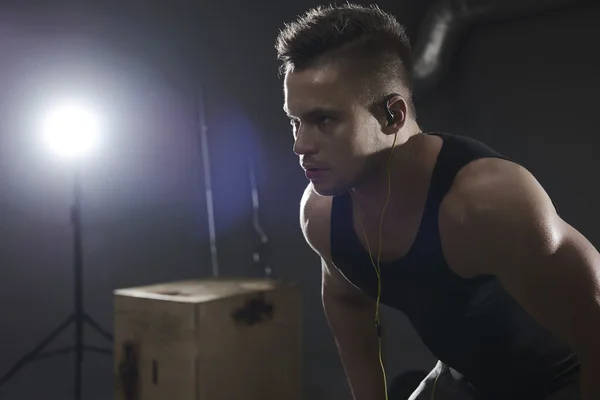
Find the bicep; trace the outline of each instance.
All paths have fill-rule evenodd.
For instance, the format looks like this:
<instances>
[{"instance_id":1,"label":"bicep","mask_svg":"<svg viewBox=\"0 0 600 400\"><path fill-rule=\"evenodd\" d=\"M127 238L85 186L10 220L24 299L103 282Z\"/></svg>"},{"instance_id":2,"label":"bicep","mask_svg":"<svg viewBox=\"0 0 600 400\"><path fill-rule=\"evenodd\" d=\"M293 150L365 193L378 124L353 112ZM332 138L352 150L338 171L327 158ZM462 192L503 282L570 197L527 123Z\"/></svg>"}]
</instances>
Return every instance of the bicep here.
<instances>
[{"instance_id":1,"label":"bicep","mask_svg":"<svg viewBox=\"0 0 600 400\"><path fill-rule=\"evenodd\" d=\"M322 259L322 295L324 300L328 299L339 299L354 302L365 302L370 300L370 298L348 280L332 262Z\"/></svg>"},{"instance_id":2,"label":"bicep","mask_svg":"<svg viewBox=\"0 0 600 400\"><path fill-rule=\"evenodd\" d=\"M589 354L600 355L600 349L597 338L600 334L600 255L586 238L563 221L563 234L560 243L552 253L543 253L532 251L523 256L523 259L518 268L499 268L497 276L510 294L536 319L559 337L581 355Z\"/></svg>"},{"instance_id":3,"label":"bicep","mask_svg":"<svg viewBox=\"0 0 600 400\"><path fill-rule=\"evenodd\" d=\"M473 265L478 265L484 273L496 276L508 292L533 318L580 354L588 353L600 354L597 338L600 334L600 255L586 238L557 215L554 206L545 192L530 175L521 175L510 181L501 181L497 187L502 189L480 191L471 194L470 212L463 227L464 236L469 238L472 250L466 258ZM467 247L462 245L462 251L466 253Z\"/></svg>"}]
</instances>

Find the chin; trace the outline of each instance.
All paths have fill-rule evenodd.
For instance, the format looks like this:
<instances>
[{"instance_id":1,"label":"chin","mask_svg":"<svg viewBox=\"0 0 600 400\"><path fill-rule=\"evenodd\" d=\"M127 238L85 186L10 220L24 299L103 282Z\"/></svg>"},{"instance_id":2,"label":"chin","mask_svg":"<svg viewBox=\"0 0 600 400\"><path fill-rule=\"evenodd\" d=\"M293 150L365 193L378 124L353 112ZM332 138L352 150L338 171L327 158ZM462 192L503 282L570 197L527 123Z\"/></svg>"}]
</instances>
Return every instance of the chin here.
<instances>
[{"instance_id":1,"label":"chin","mask_svg":"<svg viewBox=\"0 0 600 400\"><path fill-rule=\"evenodd\" d=\"M317 195L324 196L336 196L341 195L349 191L351 189L346 187L346 185L339 185L333 184L330 182L319 181L317 180L315 181L311 181L313 190Z\"/></svg>"}]
</instances>

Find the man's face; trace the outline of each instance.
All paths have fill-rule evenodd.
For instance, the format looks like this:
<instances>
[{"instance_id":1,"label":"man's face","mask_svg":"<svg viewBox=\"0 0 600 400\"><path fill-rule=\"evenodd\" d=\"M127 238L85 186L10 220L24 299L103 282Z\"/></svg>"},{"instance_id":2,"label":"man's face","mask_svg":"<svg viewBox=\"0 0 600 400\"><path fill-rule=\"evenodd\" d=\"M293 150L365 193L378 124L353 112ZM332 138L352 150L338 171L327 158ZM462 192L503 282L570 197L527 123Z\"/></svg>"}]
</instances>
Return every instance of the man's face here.
<instances>
[{"instance_id":1,"label":"man's face","mask_svg":"<svg viewBox=\"0 0 600 400\"><path fill-rule=\"evenodd\" d=\"M325 65L317 68L287 73L285 80L285 110L289 117L293 128L294 140L294 151L299 157L308 179L312 182L315 192L324 196L339 195L355 187L364 176L369 166L369 160L381 147L381 128L379 122L366 107L359 95L364 88L339 66Z\"/></svg>"}]
</instances>

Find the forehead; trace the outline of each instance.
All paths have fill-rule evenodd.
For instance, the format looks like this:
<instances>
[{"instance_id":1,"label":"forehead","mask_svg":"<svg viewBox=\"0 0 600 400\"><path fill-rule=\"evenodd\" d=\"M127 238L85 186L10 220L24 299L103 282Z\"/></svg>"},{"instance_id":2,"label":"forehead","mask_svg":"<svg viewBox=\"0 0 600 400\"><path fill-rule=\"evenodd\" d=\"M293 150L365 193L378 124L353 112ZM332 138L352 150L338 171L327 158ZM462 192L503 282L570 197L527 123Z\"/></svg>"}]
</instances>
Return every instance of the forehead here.
<instances>
[{"instance_id":1,"label":"forehead","mask_svg":"<svg viewBox=\"0 0 600 400\"><path fill-rule=\"evenodd\" d=\"M287 73L284 82L284 88L285 102L284 107L285 111L292 115L299 116L315 108L329 108L342 110L348 110L354 107L357 101L357 90L358 82L350 77L350 74L341 68L334 65L329 64L327 65Z\"/></svg>"}]
</instances>

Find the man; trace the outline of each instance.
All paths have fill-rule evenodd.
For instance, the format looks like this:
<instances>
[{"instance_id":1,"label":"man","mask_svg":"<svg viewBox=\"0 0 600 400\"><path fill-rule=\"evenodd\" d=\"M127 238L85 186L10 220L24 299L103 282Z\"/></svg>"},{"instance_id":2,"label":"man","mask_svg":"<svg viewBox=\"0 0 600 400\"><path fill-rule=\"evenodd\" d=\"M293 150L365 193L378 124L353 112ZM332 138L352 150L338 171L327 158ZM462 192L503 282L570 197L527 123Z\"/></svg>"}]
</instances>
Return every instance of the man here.
<instances>
[{"instance_id":1,"label":"man","mask_svg":"<svg viewBox=\"0 0 600 400\"><path fill-rule=\"evenodd\" d=\"M600 400L600 255L586 239L559 216L545 191L527 170L476 141L456 135L421 133L411 99L410 46L401 24L378 8L347 4L340 7L320 7L307 12L281 31L276 46L285 78L285 110L293 124L294 148L310 182L301 201L301 225L307 242L322 259L322 300L355 400L377 400L386 398L378 336L379 301L405 312L423 341L440 361L410 399L569 399Z\"/></svg>"}]
</instances>

